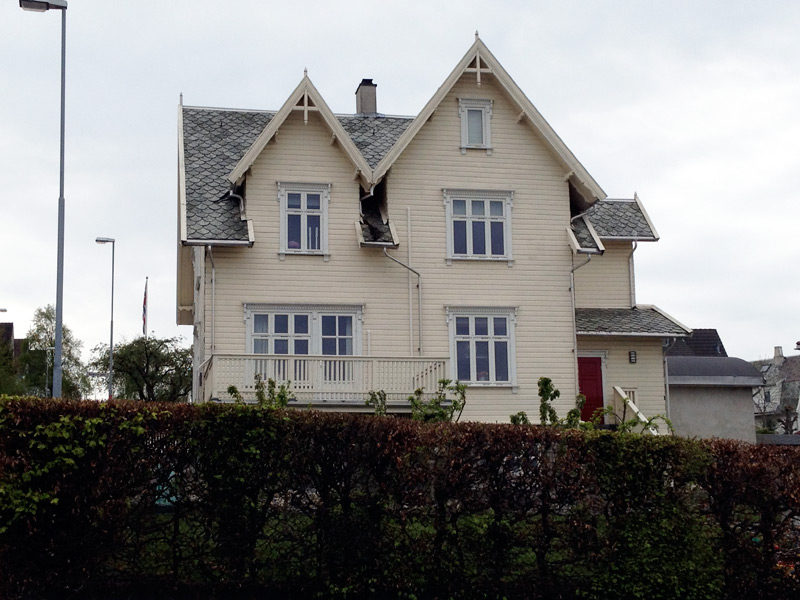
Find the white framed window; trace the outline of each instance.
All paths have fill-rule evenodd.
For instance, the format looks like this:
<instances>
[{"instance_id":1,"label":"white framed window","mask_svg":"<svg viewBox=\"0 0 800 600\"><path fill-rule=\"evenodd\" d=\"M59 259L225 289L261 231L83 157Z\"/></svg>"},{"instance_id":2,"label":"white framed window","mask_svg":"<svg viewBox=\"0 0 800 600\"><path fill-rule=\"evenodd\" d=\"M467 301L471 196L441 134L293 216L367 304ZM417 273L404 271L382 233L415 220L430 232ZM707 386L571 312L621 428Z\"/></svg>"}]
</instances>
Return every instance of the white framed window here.
<instances>
[{"instance_id":1,"label":"white framed window","mask_svg":"<svg viewBox=\"0 0 800 600\"><path fill-rule=\"evenodd\" d=\"M328 254L328 207L330 199L330 184L292 183L278 182L278 198L280 205L280 256L282 260L286 254L300 254L323 255L327 260Z\"/></svg>"},{"instance_id":2,"label":"white framed window","mask_svg":"<svg viewBox=\"0 0 800 600\"><path fill-rule=\"evenodd\" d=\"M492 149L491 140L492 99L479 99L459 98L459 112L461 124L461 151L464 155L468 149L485 149L489 155Z\"/></svg>"},{"instance_id":3,"label":"white framed window","mask_svg":"<svg viewBox=\"0 0 800 600\"><path fill-rule=\"evenodd\" d=\"M312 305L245 304L244 308L247 333L246 352L256 354L268 354L344 356L357 356L361 354L362 305Z\"/></svg>"},{"instance_id":4,"label":"white framed window","mask_svg":"<svg viewBox=\"0 0 800 600\"><path fill-rule=\"evenodd\" d=\"M447 224L447 258L448 265L454 259L502 260L512 264L511 215L513 204L513 191L475 190L460 190L444 189L443 193Z\"/></svg>"},{"instance_id":5,"label":"white framed window","mask_svg":"<svg viewBox=\"0 0 800 600\"><path fill-rule=\"evenodd\" d=\"M455 380L472 385L516 387L515 335L516 317L516 307L446 307L450 344L451 377Z\"/></svg>"}]
</instances>

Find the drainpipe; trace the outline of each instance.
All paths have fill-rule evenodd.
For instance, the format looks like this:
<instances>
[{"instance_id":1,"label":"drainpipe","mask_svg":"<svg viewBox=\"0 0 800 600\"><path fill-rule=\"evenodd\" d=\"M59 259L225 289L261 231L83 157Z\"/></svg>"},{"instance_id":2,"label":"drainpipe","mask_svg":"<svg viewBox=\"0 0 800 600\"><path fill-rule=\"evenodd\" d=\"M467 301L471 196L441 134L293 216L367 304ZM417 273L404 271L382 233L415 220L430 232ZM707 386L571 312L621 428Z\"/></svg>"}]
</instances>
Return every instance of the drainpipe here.
<instances>
[{"instance_id":1,"label":"drainpipe","mask_svg":"<svg viewBox=\"0 0 800 600\"><path fill-rule=\"evenodd\" d=\"M215 265L213 255L212 246L208 245L206 248L207 253L211 261L212 268L211 283L211 337L211 354L213 358L215 351Z\"/></svg>"},{"instance_id":2,"label":"drainpipe","mask_svg":"<svg viewBox=\"0 0 800 600\"><path fill-rule=\"evenodd\" d=\"M383 249L383 253L386 257L407 269L409 271L417 275L418 280L417 284L418 296L418 354L422 357L422 315L421 311L422 301L421 274L413 268L390 255L385 247Z\"/></svg>"},{"instance_id":3,"label":"drainpipe","mask_svg":"<svg viewBox=\"0 0 800 600\"><path fill-rule=\"evenodd\" d=\"M635 281L635 274L633 260L633 256L638 246L637 240L634 238L632 249L629 256L629 277L630 293L631 307L636 307Z\"/></svg>"},{"instance_id":4,"label":"drainpipe","mask_svg":"<svg viewBox=\"0 0 800 600\"><path fill-rule=\"evenodd\" d=\"M570 290L572 311L573 329L573 349L574 361L575 387L576 393L579 393L578 362L577 329L575 313L576 309L575 292L575 278L574 273L580 268L587 265L591 260L593 253L587 253L587 260L572 268L570 272Z\"/></svg>"},{"instance_id":5,"label":"drainpipe","mask_svg":"<svg viewBox=\"0 0 800 600\"><path fill-rule=\"evenodd\" d=\"M668 367L667 356L665 350L667 346L662 343L662 349L663 371L664 375L665 397L665 401L666 417L671 420L671 415L670 398L668 380Z\"/></svg>"}]
</instances>

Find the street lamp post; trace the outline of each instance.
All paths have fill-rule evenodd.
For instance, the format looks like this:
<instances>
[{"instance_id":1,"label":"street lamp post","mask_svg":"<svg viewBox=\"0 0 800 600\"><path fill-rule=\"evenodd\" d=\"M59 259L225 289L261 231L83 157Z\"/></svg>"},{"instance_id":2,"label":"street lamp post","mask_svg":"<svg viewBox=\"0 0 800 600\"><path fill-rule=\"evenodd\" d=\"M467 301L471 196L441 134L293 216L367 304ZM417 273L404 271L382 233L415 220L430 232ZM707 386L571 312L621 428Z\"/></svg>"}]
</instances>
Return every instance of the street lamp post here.
<instances>
[{"instance_id":1,"label":"street lamp post","mask_svg":"<svg viewBox=\"0 0 800 600\"><path fill-rule=\"evenodd\" d=\"M62 352L63 330L62 324L63 300L64 229L65 200L64 195L64 159L65 137L65 48L67 0L51 0L47 1L31 0L19 0L20 7L28 11L43 12L49 10L60 10L62 14L61 41L61 99L60 122L60 187L58 205L58 231L57 266L56 317L52 393L52 397L62 397Z\"/></svg>"},{"instance_id":2,"label":"street lamp post","mask_svg":"<svg viewBox=\"0 0 800 600\"><path fill-rule=\"evenodd\" d=\"M111 291L111 309L110 332L109 361L108 384L108 401L112 400L113 396L113 365L114 343L113 339L114 295L114 280L115 258L115 239L106 237L97 237L95 241L99 244L111 243L112 247Z\"/></svg>"}]
</instances>

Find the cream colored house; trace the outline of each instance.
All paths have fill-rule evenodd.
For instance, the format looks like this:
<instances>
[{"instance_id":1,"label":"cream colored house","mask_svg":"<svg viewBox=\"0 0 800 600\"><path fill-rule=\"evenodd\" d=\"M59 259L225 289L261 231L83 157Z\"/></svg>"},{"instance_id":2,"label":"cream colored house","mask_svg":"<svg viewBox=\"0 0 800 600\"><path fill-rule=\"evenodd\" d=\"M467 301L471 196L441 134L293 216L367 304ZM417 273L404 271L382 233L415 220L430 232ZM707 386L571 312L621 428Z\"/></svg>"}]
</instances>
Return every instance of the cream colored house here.
<instances>
[{"instance_id":1,"label":"cream colored house","mask_svg":"<svg viewBox=\"0 0 800 600\"><path fill-rule=\"evenodd\" d=\"M668 412L662 349L663 340L689 333L686 328L653 306L636 305L633 260L637 242L659 239L638 197L611 200L600 188L478 37L417 117L397 117L378 113L373 81L363 80L356 91L356 114L334 114L306 75L278 111L251 111L179 106L179 207L177 321L194 326L194 400L228 399L229 384L252 398L255 374L289 381L299 404L338 410L364 410L363 402L369 390L385 390L394 410L408 410L406 398L417 387L429 392L445 377L469 384L464 419L505 422L520 409L538 415L537 380L549 376L561 392L560 413L572 408L580 385L593 405L620 401L625 393L645 416Z\"/></svg>"}]
</instances>

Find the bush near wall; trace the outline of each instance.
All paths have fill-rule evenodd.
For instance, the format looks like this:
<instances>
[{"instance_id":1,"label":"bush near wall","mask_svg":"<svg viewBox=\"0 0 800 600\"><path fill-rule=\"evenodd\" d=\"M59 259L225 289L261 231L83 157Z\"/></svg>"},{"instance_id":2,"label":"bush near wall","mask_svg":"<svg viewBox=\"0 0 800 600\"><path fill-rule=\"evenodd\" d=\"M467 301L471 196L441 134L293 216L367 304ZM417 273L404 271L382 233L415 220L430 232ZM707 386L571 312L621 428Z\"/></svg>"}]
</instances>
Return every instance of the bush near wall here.
<instances>
[{"instance_id":1,"label":"bush near wall","mask_svg":"<svg viewBox=\"0 0 800 600\"><path fill-rule=\"evenodd\" d=\"M105 404L7 398L0 401L0 595L5 598L212 598L309 597L372 598L792 598L800 594L793 564L799 560L800 464L794 447L761 447L725 441L701 443L684 439L479 423L424 425L400 419L302 411L277 411L237 405L165 405L118 402Z\"/></svg>"}]
</instances>

